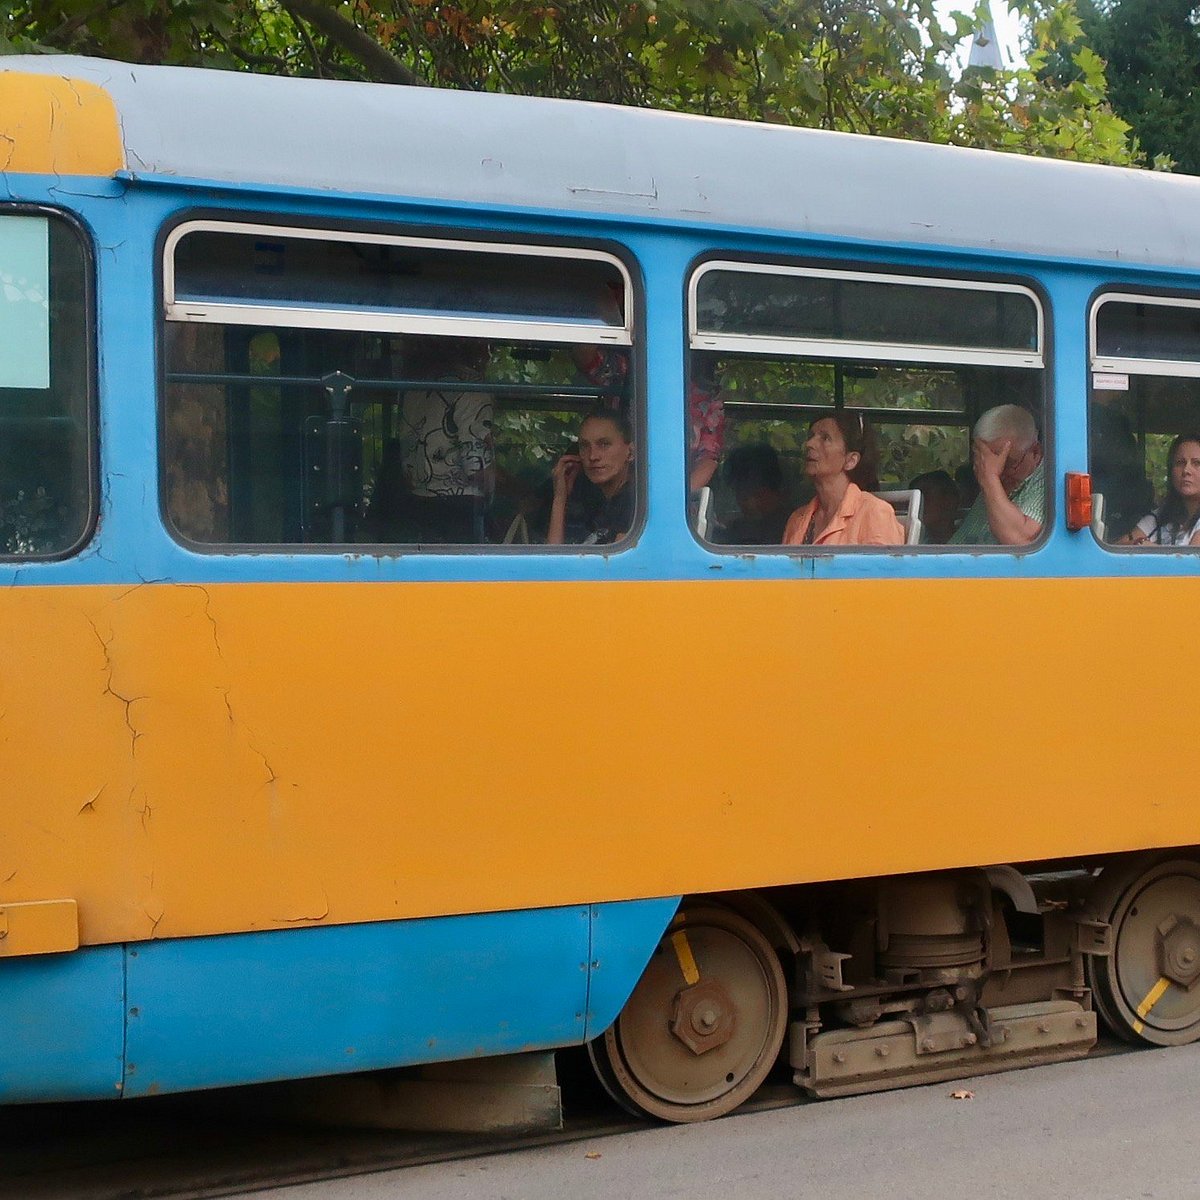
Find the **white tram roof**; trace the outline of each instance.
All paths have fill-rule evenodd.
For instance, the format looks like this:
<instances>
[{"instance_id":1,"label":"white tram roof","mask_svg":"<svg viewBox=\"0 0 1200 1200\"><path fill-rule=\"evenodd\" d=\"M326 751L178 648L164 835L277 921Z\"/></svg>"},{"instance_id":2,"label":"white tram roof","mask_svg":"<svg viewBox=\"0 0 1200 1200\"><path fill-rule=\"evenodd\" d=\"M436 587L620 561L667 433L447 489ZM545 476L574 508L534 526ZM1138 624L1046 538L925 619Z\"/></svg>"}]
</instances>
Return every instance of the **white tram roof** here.
<instances>
[{"instance_id":1,"label":"white tram roof","mask_svg":"<svg viewBox=\"0 0 1200 1200\"><path fill-rule=\"evenodd\" d=\"M110 95L117 110L127 169L135 175L153 175L525 208L538 208L1088 260L1115 260L1172 267L1200 266L1200 179L905 141L591 103L418 87L276 77L205 69L136 65L72 56L16 56L0 59L0 68L92 81Z\"/></svg>"}]
</instances>

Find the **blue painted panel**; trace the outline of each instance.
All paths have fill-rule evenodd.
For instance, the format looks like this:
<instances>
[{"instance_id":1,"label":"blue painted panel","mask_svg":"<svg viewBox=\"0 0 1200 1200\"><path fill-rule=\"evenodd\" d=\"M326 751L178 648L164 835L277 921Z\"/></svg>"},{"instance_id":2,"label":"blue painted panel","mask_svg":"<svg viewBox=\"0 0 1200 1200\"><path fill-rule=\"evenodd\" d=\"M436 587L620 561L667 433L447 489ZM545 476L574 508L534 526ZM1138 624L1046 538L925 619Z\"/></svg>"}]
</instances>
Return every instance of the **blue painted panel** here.
<instances>
[{"instance_id":1,"label":"blue painted panel","mask_svg":"<svg viewBox=\"0 0 1200 1200\"><path fill-rule=\"evenodd\" d=\"M96 947L69 953L0 960L0 1103L116 1098L120 1095L124 1024L123 954L121 947Z\"/></svg>"},{"instance_id":2,"label":"blue painted panel","mask_svg":"<svg viewBox=\"0 0 1200 1200\"><path fill-rule=\"evenodd\" d=\"M584 1037L590 909L564 908L140 943L127 948L129 1010L126 1095L138 1095L415 1064L579 1043Z\"/></svg>"},{"instance_id":3,"label":"blue painted panel","mask_svg":"<svg viewBox=\"0 0 1200 1200\"><path fill-rule=\"evenodd\" d=\"M680 224L545 211L510 212L361 196L307 195L210 185L149 187L94 180L56 181L8 175L9 194L30 201L73 206L95 236L100 315L104 516L97 539L78 556L59 563L0 564L0 584L124 583L158 579L205 584L243 580L364 581L783 578L1007 578L1200 576L1200 555L1114 554L1097 545L1089 533L1068 533L1058 512L1047 542L1029 553L975 553L938 547L892 553L846 550L824 557L722 554L696 543L686 525L683 442L684 282L694 257L705 253L815 256L860 264L1024 276L1045 290L1051 337L1053 499L1060 509L1061 472L1086 466L1086 301L1096 287L1191 287L1193 276L1184 271L1124 264L1080 263L932 246L871 244L854 239L733 229L687 227ZM606 237L627 247L644 275L646 393L649 521L636 545L612 554L411 553L391 556L315 553L197 554L171 540L152 501L158 493L154 283L161 269L153 242L161 225L197 205L222 204L251 215L293 214L299 222L395 221L484 231L586 239Z\"/></svg>"},{"instance_id":4,"label":"blue painted panel","mask_svg":"<svg viewBox=\"0 0 1200 1200\"><path fill-rule=\"evenodd\" d=\"M603 1033L615 1020L631 993L664 931L678 908L680 896L657 899L600 905L592 907L592 939L587 1021L585 1036L588 1041Z\"/></svg>"}]
</instances>

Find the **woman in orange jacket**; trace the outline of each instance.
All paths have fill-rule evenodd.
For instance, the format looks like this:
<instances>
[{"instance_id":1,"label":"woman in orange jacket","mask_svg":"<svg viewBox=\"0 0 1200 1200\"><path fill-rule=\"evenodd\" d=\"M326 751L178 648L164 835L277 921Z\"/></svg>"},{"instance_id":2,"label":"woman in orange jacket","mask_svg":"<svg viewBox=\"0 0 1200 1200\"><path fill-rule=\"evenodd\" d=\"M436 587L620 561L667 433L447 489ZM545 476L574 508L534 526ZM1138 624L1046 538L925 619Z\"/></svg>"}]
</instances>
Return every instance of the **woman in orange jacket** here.
<instances>
[{"instance_id":1,"label":"woman in orange jacket","mask_svg":"<svg viewBox=\"0 0 1200 1200\"><path fill-rule=\"evenodd\" d=\"M784 531L783 544L825 546L852 545L903 545L905 533L890 504L865 490L877 486L878 447L873 428L861 414L840 410L814 421L805 444L804 471L817 490L813 500L793 513Z\"/></svg>"}]
</instances>

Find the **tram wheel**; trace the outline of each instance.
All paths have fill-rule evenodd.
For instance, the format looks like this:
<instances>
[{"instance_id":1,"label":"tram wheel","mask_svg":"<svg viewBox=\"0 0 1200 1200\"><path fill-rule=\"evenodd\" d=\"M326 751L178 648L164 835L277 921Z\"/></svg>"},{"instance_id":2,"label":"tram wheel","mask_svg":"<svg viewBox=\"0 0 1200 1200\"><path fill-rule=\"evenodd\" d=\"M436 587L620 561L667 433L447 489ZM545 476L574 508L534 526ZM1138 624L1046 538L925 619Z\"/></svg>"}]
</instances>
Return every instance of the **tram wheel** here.
<instances>
[{"instance_id":1,"label":"tram wheel","mask_svg":"<svg viewBox=\"0 0 1200 1200\"><path fill-rule=\"evenodd\" d=\"M599 1079L617 1102L632 1112L672 1122L702 1121L729 1113L753 1093L771 1070L782 1045L787 1019L787 985L777 953L768 938L746 919L722 907L705 905L683 909L669 927L613 1028L588 1046Z\"/></svg>"},{"instance_id":2,"label":"tram wheel","mask_svg":"<svg viewBox=\"0 0 1200 1200\"><path fill-rule=\"evenodd\" d=\"M1111 1030L1126 1040L1160 1046L1188 1044L1200 1038L1200 862L1184 859L1139 860L1127 866L1110 868L1101 876L1092 906L1097 915L1111 924L1113 944L1109 957L1091 957L1089 969L1096 1007Z\"/></svg>"}]
</instances>

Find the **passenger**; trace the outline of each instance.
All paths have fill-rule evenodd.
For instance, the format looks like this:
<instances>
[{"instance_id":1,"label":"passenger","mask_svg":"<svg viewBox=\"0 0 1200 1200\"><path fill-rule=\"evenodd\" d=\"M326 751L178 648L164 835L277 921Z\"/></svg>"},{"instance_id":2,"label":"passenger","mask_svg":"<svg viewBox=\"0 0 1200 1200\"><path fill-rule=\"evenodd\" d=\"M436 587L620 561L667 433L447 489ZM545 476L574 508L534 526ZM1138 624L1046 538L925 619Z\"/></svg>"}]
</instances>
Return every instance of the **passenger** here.
<instances>
[{"instance_id":1,"label":"passenger","mask_svg":"<svg viewBox=\"0 0 1200 1200\"><path fill-rule=\"evenodd\" d=\"M784 545L902 545L906 535L891 505L864 489L877 486L878 451L873 429L861 414L839 411L814 421L805 444L804 468L816 491L814 499L791 514L782 539Z\"/></svg>"},{"instance_id":2,"label":"passenger","mask_svg":"<svg viewBox=\"0 0 1200 1200\"><path fill-rule=\"evenodd\" d=\"M688 468L688 489L692 496L710 484L716 472L723 451L725 432L725 418L723 394L717 378L715 357L704 352L692 355L692 368L687 397L687 407L689 427Z\"/></svg>"},{"instance_id":3,"label":"passenger","mask_svg":"<svg viewBox=\"0 0 1200 1200\"><path fill-rule=\"evenodd\" d=\"M954 481L960 496L960 509L964 511L970 508L975 502L979 495L979 485L970 463L965 463L956 468L954 475Z\"/></svg>"},{"instance_id":4,"label":"passenger","mask_svg":"<svg viewBox=\"0 0 1200 1200\"><path fill-rule=\"evenodd\" d=\"M604 394L597 398L596 405L606 407L623 407L627 405L626 386L629 369L629 355L627 351L619 348L587 344L571 347L571 356L577 371L592 386L604 389Z\"/></svg>"},{"instance_id":5,"label":"passenger","mask_svg":"<svg viewBox=\"0 0 1200 1200\"><path fill-rule=\"evenodd\" d=\"M562 455L554 467L552 476L553 492L546 544L611 544L625 537L633 526L635 503L634 471L635 451L632 429L628 420L616 410L601 408L594 410L585 417L580 429L578 451Z\"/></svg>"},{"instance_id":6,"label":"passenger","mask_svg":"<svg viewBox=\"0 0 1200 1200\"><path fill-rule=\"evenodd\" d=\"M791 501L784 489L782 468L776 451L765 442L736 447L727 457L723 467L724 474L733 492L740 511L719 534L720 543L736 545L779 545L791 511Z\"/></svg>"},{"instance_id":7,"label":"passenger","mask_svg":"<svg viewBox=\"0 0 1200 1200\"><path fill-rule=\"evenodd\" d=\"M406 491L402 508L409 532L406 541L442 543L481 543L485 540L484 517L494 489L493 396L485 391L456 388L454 383L479 383L488 354L487 343L467 339L427 337L413 340L405 370L415 378L447 382L447 386L404 392L401 407L400 463Z\"/></svg>"},{"instance_id":8,"label":"passenger","mask_svg":"<svg viewBox=\"0 0 1200 1200\"><path fill-rule=\"evenodd\" d=\"M919 491L922 496L921 515L923 544L944 544L949 541L957 525L960 496L958 487L949 473L943 470L934 470L918 475L909 485L910 489Z\"/></svg>"},{"instance_id":9,"label":"passenger","mask_svg":"<svg viewBox=\"0 0 1200 1200\"><path fill-rule=\"evenodd\" d=\"M603 389L603 394L594 401L597 408L619 408L628 413L627 381L630 365L630 354L626 348L587 343L570 346L570 354L577 371L592 386ZM603 325L620 329L624 324L624 286L614 279L599 286L593 298L595 314Z\"/></svg>"},{"instance_id":10,"label":"passenger","mask_svg":"<svg viewBox=\"0 0 1200 1200\"><path fill-rule=\"evenodd\" d=\"M1136 545L1150 544L1172 546L1200 546L1200 433L1187 433L1175 438L1171 444L1167 458L1168 467L1165 498L1159 509L1142 518L1131 532L1119 540L1117 544Z\"/></svg>"},{"instance_id":11,"label":"passenger","mask_svg":"<svg viewBox=\"0 0 1200 1200\"><path fill-rule=\"evenodd\" d=\"M987 410L976 422L973 433L973 468L981 491L949 543L959 545L1027 545L1038 537L1042 529L1045 511L1045 487L1043 453L1034 419L1028 411L1016 405L1006 404Z\"/></svg>"},{"instance_id":12,"label":"passenger","mask_svg":"<svg viewBox=\"0 0 1200 1200\"><path fill-rule=\"evenodd\" d=\"M1089 468L1092 479L1093 494L1100 493L1104 498L1104 520L1109 541L1119 544L1133 544L1125 539L1133 532L1136 521L1154 506L1154 488L1145 473L1142 449L1136 438L1132 421L1122 407L1128 393L1097 391L1089 407Z\"/></svg>"},{"instance_id":13,"label":"passenger","mask_svg":"<svg viewBox=\"0 0 1200 1200\"><path fill-rule=\"evenodd\" d=\"M716 473L724 445L725 419L723 396L715 375L716 359L708 354L693 355L691 376L687 394L688 436L688 491L694 496L711 482ZM627 411L625 387L629 366L629 357L626 351L610 347L577 346L572 349L573 360L581 375L595 386L604 388L609 395L622 398L623 411Z\"/></svg>"}]
</instances>

